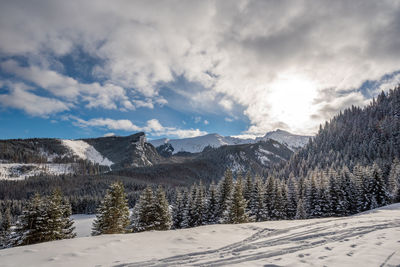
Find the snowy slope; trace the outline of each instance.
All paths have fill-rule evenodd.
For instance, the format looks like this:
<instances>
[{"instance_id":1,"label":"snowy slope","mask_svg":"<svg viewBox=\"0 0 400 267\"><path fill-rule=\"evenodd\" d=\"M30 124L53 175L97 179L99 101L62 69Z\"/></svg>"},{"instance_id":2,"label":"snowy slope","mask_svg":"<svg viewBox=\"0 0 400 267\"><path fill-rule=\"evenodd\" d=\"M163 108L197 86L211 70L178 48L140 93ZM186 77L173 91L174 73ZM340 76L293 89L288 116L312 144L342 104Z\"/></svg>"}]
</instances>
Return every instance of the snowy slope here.
<instances>
[{"instance_id":1,"label":"snowy slope","mask_svg":"<svg viewBox=\"0 0 400 267\"><path fill-rule=\"evenodd\" d=\"M174 149L173 154L180 152L184 152L197 153L203 151L204 148L208 146L215 148L225 145L229 145L246 144L254 142L254 139L243 139L232 137L226 136L222 136L218 134L210 134L191 138L177 139L166 139L166 138L148 141L150 143L154 146L157 147L167 143L171 144Z\"/></svg>"},{"instance_id":2,"label":"snowy slope","mask_svg":"<svg viewBox=\"0 0 400 267\"><path fill-rule=\"evenodd\" d=\"M304 136L292 134L286 131L285 131L278 129L277 130L270 132L269 132L263 137L256 138L255 142L260 141L264 141L267 139L271 139L276 141L289 147L290 149L295 150L305 146L308 142L311 136Z\"/></svg>"},{"instance_id":3,"label":"snowy slope","mask_svg":"<svg viewBox=\"0 0 400 267\"><path fill-rule=\"evenodd\" d=\"M16 163L0 163L0 180L4 179L11 180L22 180L26 178L43 174L56 175L67 174L71 174L75 172L74 165L76 164L70 163L63 164L51 163L46 163L40 164L32 163L28 164Z\"/></svg>"},{"instance_id":4,"label":"snowy slope","mask_svg":"<svg viewBox=\"0 0 400 267\"><path fill-rule=\"evenodd\" d=\"M118 235L107 235L92 237L85 237L0 250L0 265L5 267L12 266L192 266L196 265L207 266L361 266L397 266L400 262L400 204L395 204L366 213L349 217L285 221L276 221L231 225L211 225L188 229L157 232L158 231ZM92 222L85 219L87 223Z\"/></svg>"},{"instance_id":5,"label":"snowy slope","mask_svg":"<svg viewBox=\"0 0 400 267\"><path fill-rule=\"evenodd\" d=\"M90 145L86 142L81 140L62 140L62 142L72 153L72 154L77 156L82 159L91 161L93 163L97 163L97 164L110 167L113 163L113 162L108 159L107 158L102 156L94 147Z\"/></svg>"}]
</instances>

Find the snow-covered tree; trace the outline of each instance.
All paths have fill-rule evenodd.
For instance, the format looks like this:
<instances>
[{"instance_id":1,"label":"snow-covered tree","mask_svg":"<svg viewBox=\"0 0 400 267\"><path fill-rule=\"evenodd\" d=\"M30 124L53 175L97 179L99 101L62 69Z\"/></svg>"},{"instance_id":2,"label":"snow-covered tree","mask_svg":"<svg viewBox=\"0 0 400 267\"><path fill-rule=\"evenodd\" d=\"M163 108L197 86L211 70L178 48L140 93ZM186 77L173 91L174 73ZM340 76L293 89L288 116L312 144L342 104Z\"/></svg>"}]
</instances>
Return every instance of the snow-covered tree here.
<instances>
[{"instance_id":1,"label":"snow-covered tree","mask_svg":"<svg viewBox=\"0 0 400 267\"><path fill-rule=\"evenodd\" d=\"M244 189L244 196L246 200L247 201L249 202L251 198L253 190L253 180L251 175L250 172L247 172L246 175L246 179Z\"/></svg>"},{"instance_id":2,"label":"snow-covered tree","mask_svg":"<svg viewBox=\"0 0 400 267\"><path fill-rule=\"evenodd\" d=\"M392 163L390 172L388 180L388 189L390 197L393 203L394 202L399 202L400 200L400 162L398 158L395 158Z\"/></svg>"},{"instance_id":3,"label":"snow-covered tree","mask_svg":"<svg viewBox=\"0 0 400 267\"><path fill-rule=\"evenodd\" d=\"M213 181L209 187L206 204L206 214L205 219L207 224L214 224L218 223L219 219L218 214L218 200L219 198L217 189Z\"/></svg>"},{"instance_id":4,"label":"snow-covered tree","mask_svg":"<svg viewBox=\"0 0 400 267\"><path fill-rule=\"evenodd\" d=\"M46 226L46 222L47 212L44 205L43 200L39 194L35 194L33 198L24 209L22 215L18 219L16 226L15 233L12 237L11 244L13 246L26 245L38 243L45 241Z\"/></svg>"},{"instance_id":5,"label":"snow-covered tree","mask_svg":"<svg viewBox=\"0 0 400 267\"><path fill-rule=\"evenodd\" d=\"M154 225L154 229L157 230L169 230L171 227L172 223L172 219L171 214L169 209L169 205L164 192L163 187L159 186L156 193L154 204L155 220Z\"/></svg>"},{"instance_id":6,"label":"snow-covered tree","mask_svg":"<svg viewBox=\"0 0 400 267\"><path fill-rule=\"evenodd\" d=\"M297 207L297 201L298 197L297 192L297 187L295 179L293 174L292 173L289 177L289 179L287 185L287 208L286 212L287 216L289 219L293 219L296 215Z\"/></svg>"},{"instance_id":7,"label":"snow-covered tree","mask_svg":"<svg viewBox=\"0 0 400 267\"><path fill-rule=\"evenodd\" d=\"M226 213L224 213L223 222L228 223L232 223L236 224L241 223L245 223L249 221L249 217L247 212L246 211L246 201L243 195L242 179L238 178L240 179L236 181L234 188L233 194L231 199L230 204Z\"/></svg>"},{"instance_id":8,"label":"snow-covered tree","mask_svg":"<svg viewBox=\"0 0 400 267\"><path fill-rule=\"evenodd\" d=\"M132 216L132 225L133 231L140 232L142 231L153 230L155 229L155 224L156 216L154 204L154 197L153 192L150 186L147 186L144 190L141 195L138 202L135 206Z\"/></svg>"},{"instance_id":9,"label":"snow-covered tree","mask_svg":"<svg viewBox=\"0 0 400 267\"><path fill-rule=\"evenodd\" d=\"M92 231L92 235L109 234L126 233L129 225L129 209L126 195L124 191L124 185L120 182L116 182L111 185L106 194L98 210L95 221L94 220Z\"/></svg>"},{"instance_id":10,"label":"snow-covered tree","mask_svg":"<svg viewBox=\"0 0 400 267\"><path fill-rule=\"evenodd\" d=\"M295 217L295 219L306 219L307 217L306 208L305 206L302 198L300 198L297 203L297 209Z\"/></svg>"},{"instance_id":11,"label":"snow-covered tree","mask_svg":"<svg viewBox=\"0 0 400 267\"><path fill-rule=\"evenodd\" d=\"M256 175L252 193L249 205L250 214L252 218L256 221L261 221L266 220L267 216L268 216L266 212L264 204L265 193L265 189L262 181L260 176Z\"/></svg>"},{"instance_id":12,"label":"snow-covered tree","mask_svg":"<svg viewBox=\"0 0 400 267\"><path fill-rule=\"evenodd\" d=\"M186 208L186 204L184 200L184 196L182 192L181 191L177 191L176 194L176 198L172 209L173 219L172 228L177 229L183 228L182 227L182 222L183 224Z\"/></svg>"},{"instance_id":13,"label":"snow-covered tree","mask_svg":"<svg viewBox=\"0 0 400 267\"><path fill-rule=\"evenodd\" d=\"M222 180L219 184L218 188L219 200L219 215L222 216L222 215L228 208L231 197L233 190L233 175L231 170L227 169Z\"/></svg>"}]
</instances>

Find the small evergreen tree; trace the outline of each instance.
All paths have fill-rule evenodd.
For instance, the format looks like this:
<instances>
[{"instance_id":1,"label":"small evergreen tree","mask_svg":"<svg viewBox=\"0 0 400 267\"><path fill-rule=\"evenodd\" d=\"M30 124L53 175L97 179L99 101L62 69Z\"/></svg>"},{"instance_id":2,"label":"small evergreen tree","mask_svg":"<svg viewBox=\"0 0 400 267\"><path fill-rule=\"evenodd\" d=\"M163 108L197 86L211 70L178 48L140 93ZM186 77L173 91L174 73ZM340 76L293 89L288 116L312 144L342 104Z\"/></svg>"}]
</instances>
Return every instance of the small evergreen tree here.
<instances>
[{"instance_id":1,"label":"small evergreen tree","mask_svg":"<svg viewBox=\"0 0 400 267\"><path fill-rule=\"evenodd\" d=\"M133 230L138 232L150 230L154 230L156 227L155 223L156 219L156 214L154 204L154 198L152 189L148 185L142 193L139 200L134 209L132 217L132 226Z\"/></svg>"},{"instance_id":2,"label":"small evergreen tree","mask_svg":"<svg viewBox=\"0 0 400 267\"><path fill-rule=\"evenodd\" d=\"M238 223L244 223L249 222L249 217L246 211L246 201L243 195L243 193L242 182L240 178L235 184L232 199L228 208L228 212L226 214L224 218L224 222L237 224Z\"/></svg>"},{"instance_id":3,"label":"small evergreen tree","mask_svg":"<svg viewBox=\"0 0 400 267\"><path fill-rule=\"evenodd\" d=\"M33 198L24 209L22 215L18 219L16 226L15 233L12 237L11 246L27 245L32 244L39 243L45 241L45 237L44 233L47 231L45 218L47 217L47 212L44 205L43 200L39 194L35 194Z\"/></svg>"},{"instance_id":4,"label":"small evergreen tree","mask_svg":"<svg viewBox=\"0 0 400 267\"><path fill-rule=\"evenodd\" d=\"M9 246L10 236L11 221L11 217L9 208L7 208L3 214L2 216L0 213L0 248L5 248Z\"/></svg>"},{"instance_id":5,"label":"small evergreen tree","mask_svg":"<svg viewBox=\"0 0 400 267\"><path fill-rule=\"evenodd\" d=\"M185 212L185 204L183 194L179 191L176 192L176 197L174 205L172 211L173 209L172 215L173 213L173 219L172 228L174 229L178 229L182 228L182 224L184 220Z\"/></svg>"},{"instance_id":6,"label":"small evergreen tree","mask_svg":"<svg viewBox=\"0 0 400 267\"><path fill-rule=\"evenodd\" d=\"M168 201L167 201L164 190L160 185L157 190L154 205L155 218L154 227L155 230L168 230L171 228L172 222L171 214L170 214Z\"/></svg>"},{"instance_id":7,"label":"small evergreen tree","mask_svg":"<svg viewBox=\"0 0 400 267\"><path fill-rule=\"evenodd\" d=\"M125 233L129 224L129 209L126 195L124 191L124 185L120 182L116 182L111 185L106 194L102 202L95 219L92 230L92 235Z\"/></svg>"},{"instance_id":8,"label":"small evergreen tree","mask_svg":"<svg viewBox=\"0 0 400 267\"><path fill-rule=\"evenodd\" d=\"M214 183L215 182L212 182L209 188L208 193L206 205L206 220L207 224L214 224L218 223L219 219L218 214L218 194L217 189Z\"/></svg>"},{"instance_id":9,"label":"small evergreen tree","mask_svg":"<svg viewBox=\"0 0 400 267\"><path fill-rule=\"evenodd\" d=\"M220 196L219 205L219 217L221 217L224 212L228 209L233 189L233 175L231 170L228 168L225 172L224 177L220 183L219 184L219 198Z\"/></svg>"},{"instance_id":10,"label":"small evergreen tree","mask_svg":"<svg viewBox=\"0 0 400 267\"><path fill-rule=\"evenodd\" d=\"M302 198L300 198L297 203L297 209L295 219L306 219L307 217L306 209Z\"/></svg>"},{"instance_id":11,"label":"small evergreen tree","mask_svg":"<svg viewBox=\"0 0 400 267\"><path fill-rule=\"evenodd\" d=\"M392 163L390 172L389 176L388 187L389 195L392 202L399 202L400 200L400 162L398 158L395 158Z\"/></svg>"},{"instance_id":12,"label":"small evergreen tree","mask_svg":"<svg viewBox=\"0 0 400 267\"><path fill-rule=\"evenodd\" d=\"M252 194L249 205L250 213L251 217L256 221L261 221L266 220L268 215L264 205L265 191L265 189L262 181L260 176L256 175Z\"/></svg>"}]
</instances>

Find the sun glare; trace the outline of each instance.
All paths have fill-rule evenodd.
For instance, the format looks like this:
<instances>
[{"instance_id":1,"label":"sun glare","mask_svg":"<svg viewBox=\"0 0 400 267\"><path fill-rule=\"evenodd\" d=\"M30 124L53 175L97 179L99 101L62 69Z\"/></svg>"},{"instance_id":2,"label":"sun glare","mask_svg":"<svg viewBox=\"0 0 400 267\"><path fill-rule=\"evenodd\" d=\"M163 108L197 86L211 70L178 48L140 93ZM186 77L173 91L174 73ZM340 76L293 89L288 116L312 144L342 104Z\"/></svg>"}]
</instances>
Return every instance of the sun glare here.
<instances>
[{"instance_id":1,"label":"sun glare","mask_svg":"<svg viewBox=\"0 0 400 267\"><path fill-rule=\"evenodd\" d=\"M313 101L317 95L317 88L316 84L307 78L296 76L284 76L286 77L281 77L275 82L271 86L268 102L271 107L270 117L275 118L279 121L282 121L289 125L293 130L304 129L304 126L308 124L310 120L310 116L316 111Z\"/></svg>"}]
</instances>

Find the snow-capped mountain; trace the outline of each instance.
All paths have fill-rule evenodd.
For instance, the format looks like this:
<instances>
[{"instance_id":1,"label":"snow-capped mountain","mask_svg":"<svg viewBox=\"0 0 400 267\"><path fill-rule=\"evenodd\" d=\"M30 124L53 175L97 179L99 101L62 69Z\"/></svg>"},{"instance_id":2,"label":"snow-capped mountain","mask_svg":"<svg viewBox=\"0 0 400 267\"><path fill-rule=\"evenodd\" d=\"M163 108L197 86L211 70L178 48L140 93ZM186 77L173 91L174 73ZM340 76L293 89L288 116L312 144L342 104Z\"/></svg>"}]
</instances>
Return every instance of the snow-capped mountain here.
<instances>
[{"instance_id":1,"label":"snow-capped mountain","mask_svg":"<svg viewBox=\"0 0 400 267\"><path fill-rule=\"evenodd\" d=\"M256 138L256 142L260 141L264 141L268 139L271 139L276 141L287 146L292 150L296 150L305 146L308 142L311 137L312 136L308 136L296 135L283 130L277 129L277 130L269 132L263 137Z\"/></svg>"},{"instance_id":2,"label":"snow-capped mountain","mask_svg":"<svg viewBox=\"0 0 400 267\"><path fill-rule=\"evenodd\" d=\"M154 146L157 147L161 146L167 143L171 145L174 149L172 153L175 154L179 152L183 152L198 153L203 151L205 147L210 146L216 148L225 145L230 145L247 144L255 142L253 139L243 139L227 136L223 136L213 133L215 134L207 134L207 135L190 138L178 139L166 139L166 138L148 141L150 143Z\"/></svg>"},{"instance_id":3,"label":"snow-capped mountain","mask_svg":"<svg viewBox=\"0 0 400 267\"><path fill-rule=\"evenodd\" d=\"M168 139L166 138L148 141L155 147L160 147L166 144L170 144L170 146L166 147L169 151L172 146L173 149L172 154L183 152L197 153L202 152L205 147L210 146L214 148L217 148L221 146L228 145L250 144L271 139L276 141L286 146L293 151L294 151L306 145L309 140L310 136L304 136L292 134L286 131L284 131L279 129L275 131L269 132L264 136L253 139L245 139L228 136L222 136L218 134L207 134L207 135L190 138L178 139Z\"/></svg>"}]
</instances>

